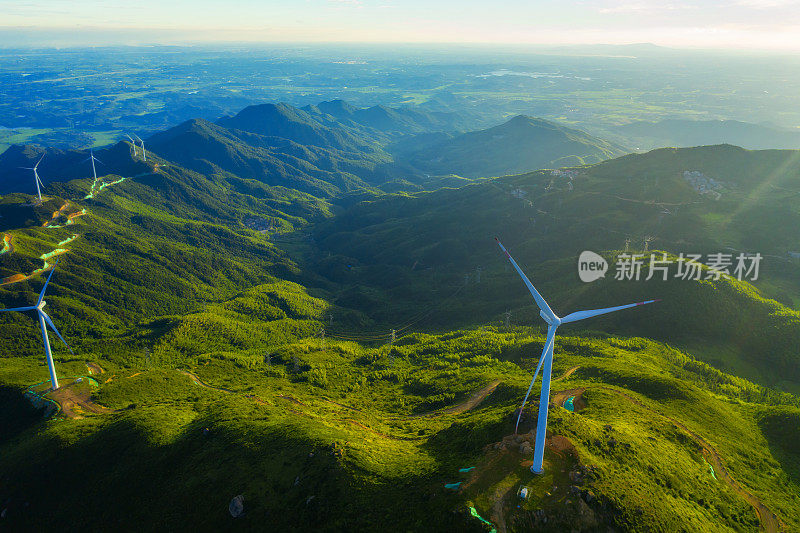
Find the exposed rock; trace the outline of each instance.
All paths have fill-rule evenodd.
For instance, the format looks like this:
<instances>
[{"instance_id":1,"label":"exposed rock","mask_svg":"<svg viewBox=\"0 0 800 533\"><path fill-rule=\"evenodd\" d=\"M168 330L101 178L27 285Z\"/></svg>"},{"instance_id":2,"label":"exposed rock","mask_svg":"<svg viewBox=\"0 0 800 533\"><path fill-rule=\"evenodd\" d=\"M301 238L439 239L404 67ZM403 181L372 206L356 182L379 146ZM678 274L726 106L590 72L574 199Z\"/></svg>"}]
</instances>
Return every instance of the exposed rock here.
<instances>
[{"instance_id":1,"label":"exposed rock","mask_svg":"<svg viewBox=\"0 0 800 533\"><path fill-rule=\"evenodd\" d=\"M231 499L228 510L232 517L237 518L244 514L244 508L243 503L244 499L243 495L237 495Z\"/></svg>"}]
</instances>

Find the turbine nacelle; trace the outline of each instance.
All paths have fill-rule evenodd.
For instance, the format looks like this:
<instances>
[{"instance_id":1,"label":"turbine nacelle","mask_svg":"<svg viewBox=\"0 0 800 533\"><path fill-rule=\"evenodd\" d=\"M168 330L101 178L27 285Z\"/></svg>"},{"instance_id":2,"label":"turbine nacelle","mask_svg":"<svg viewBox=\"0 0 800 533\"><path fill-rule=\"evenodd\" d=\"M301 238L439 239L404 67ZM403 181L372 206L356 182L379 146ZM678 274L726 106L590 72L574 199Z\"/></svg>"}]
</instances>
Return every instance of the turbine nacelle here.
<instances>
[{"instance_id":1,"label":"turbine nacelle","mask_svg":"<svg viewBox=\"0 0 800 533\"><path fill-rule=\"evenodd\" d=\"M539 313L542 319L550 326L557 327L561 324L561 320L558 316L554 315L551 319L542 309Z\"/></svg>"}]
</instances>

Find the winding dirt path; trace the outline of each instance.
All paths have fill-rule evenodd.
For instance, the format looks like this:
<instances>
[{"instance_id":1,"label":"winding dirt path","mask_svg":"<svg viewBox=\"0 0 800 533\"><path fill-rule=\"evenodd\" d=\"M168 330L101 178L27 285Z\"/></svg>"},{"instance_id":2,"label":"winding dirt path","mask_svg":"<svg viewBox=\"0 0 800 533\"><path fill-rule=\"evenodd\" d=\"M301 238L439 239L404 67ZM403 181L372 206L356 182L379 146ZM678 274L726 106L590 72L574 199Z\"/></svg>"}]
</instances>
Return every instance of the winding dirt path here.
<instances>
[{"instance_id":1,"label":"winding dirt path","mask_svg":"<svg viewBox=\"0 0 800 533\"><path fill-rule=\"evenodd\" d=\"M478 406L480 403L494 391L501 382L500 380L495 380L472 394L468 399L460 403L451 406L417 414L396 418L394 420L403 419L410 419L428 417L432 418L439 417L449 414L460 414L471 410ZM328 398L320 397L319 399L328 403L356 412L363 413L363 410L337 402Z\"/></svg>"},{"instance_id":2,"label":"winding dirt path","mask_svg":"<svg viewBox=\"0 0 800 533\"><path fill-rule=\"evenodd\" d=\"M55 257L69 252L71 250L60 247L72 242L80 236L74 233L73 236L59 242L54 249L39 256L39 259L43 261L43 266L33 271L29 274L16 273L0 279L0 286L8 285L21 282L30 279L50 270L54 266L49 261ZM71 206L70 202L65 202L59 209L53 212L51 220L45 222L41 227L48 228L61 228L61 225L55 224L61 216L66 216L67 218L65 225L73 225L77 217L88 215L86 208L67 215L67 209ZM3 248L0 254L9 253L13 250L10 234L5 234L3 241Z\"/></svg>"},{"instance_id":3,"label":"winding dirt path","mask_svg":"<svg viewBox=\"0 0 800 533\"><path fill-rule=\"evenodd\" d=\"M555 382L560 381L566 379L571 376L574 372L580 368L580 366L574 366L567 370L561 375L555 378L551 379L551 382Z\"/></svg>"},{"instance_id":4,"label":"winding dirt path","mask_svg":"<svg viewBox=\"0 0 800 533\"><path fill-rule=\"evenodd\" d=\"M13 248L12 235L8 233L5 233L2 240L3 246L0 250L0 255L13 253Z\"/></svg>"},{"instance_id":5,"label":"winding dirt path","mask_svg":"<svg viewBox=\"0 0 800 533\"><path fill-rule=\"evenodd\" d=\"M346 405L332 400L327 398L321 397L320 399L324 401L352 411L363 413L363 410Z\"/></svg>"},{"instance_id":6,"label":"winding dirt path","mask_svg":"<svg viewBox=\"0 0 800 533\"><path fill-rule=\"evenodd\" d=\"M787 526L754 495L748 491L738 482L733 478L726 467L723 459L713 446L701 436L673 417L661 413L646 405L639 400L628 394L613 388L600 385L578 388L556 392L551 395L551 402L563 407L564 403L570 396L574 396L576 404L581 400L581 395L587 390L601 390L612 393L625 399L631 403L670 422L690 435L703 450L702 454L713 467L719 480L723 481L735 492L754 508L759 518L762 528L768 533L780 533L788 531ZM575 367L570 374L579 367Z\"/></svg>"},{"instance_id":7,"label":"winding dirt path","mask_svg":"<svg viewBox=\"0 0 800 533\"><path fill-rule=\"evenodd\" d=\"M189 377L198 385L207 389L215 390L225 392L231 394L236 394L236 391L221 387L212 386L203 381L195 374L189 371L185 370L178 370L178 372Z\"/></svg>"},{"instance_id":8,"label":"winding dirt path","mask_svg":"<svg viewBox=\"0 0 800 533\"><path fill-rule=\"evenodd\" d=\"M66 209L69 207L70 203L67 201L57 210L53 212L50 220L42 224L42 227L48 227L52 226L57 219L61 216L65 214Z\"/></svg>"},{"instance_id":9,"label":"winding dirt path","mask_svg":"<svg viewBox=\"0 0 800 533\"><path fill-rule=\"evenodd\" d=\"M494 391L501 382L500 380L495 380L484 387L475 392L465 401L452 406L418 414L412 415L406 418L434 417L438 417L449 414L460 414L472 410Z\"/></svg>"}]
</instances>

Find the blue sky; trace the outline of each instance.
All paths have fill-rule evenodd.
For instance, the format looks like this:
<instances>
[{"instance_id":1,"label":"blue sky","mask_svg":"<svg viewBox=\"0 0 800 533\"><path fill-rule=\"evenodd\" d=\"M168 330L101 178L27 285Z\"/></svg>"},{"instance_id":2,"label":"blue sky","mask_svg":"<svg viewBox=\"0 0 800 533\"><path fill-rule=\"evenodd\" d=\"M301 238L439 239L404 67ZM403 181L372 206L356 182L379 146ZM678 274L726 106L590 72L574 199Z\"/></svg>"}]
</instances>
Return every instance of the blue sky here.
<instances>
[{"instance_id":1,"label":"blue sky","mask_svg":"<svg viewBox=\"0 0 800 533\"><path fill-rule=\"evenodd\" d=\"M584 1L516 0L294 0L0 0L0 25L7 28L80 30L90 36L91 29L104 30L122 29L120 40L155 34L143 30L158 30L159 40L244 41L462 42L555 44L651 42L666 46L691 47L780 49L800 51L800 0L747 0L687 2L664 0Z\"/></svg>"}]
</instances>

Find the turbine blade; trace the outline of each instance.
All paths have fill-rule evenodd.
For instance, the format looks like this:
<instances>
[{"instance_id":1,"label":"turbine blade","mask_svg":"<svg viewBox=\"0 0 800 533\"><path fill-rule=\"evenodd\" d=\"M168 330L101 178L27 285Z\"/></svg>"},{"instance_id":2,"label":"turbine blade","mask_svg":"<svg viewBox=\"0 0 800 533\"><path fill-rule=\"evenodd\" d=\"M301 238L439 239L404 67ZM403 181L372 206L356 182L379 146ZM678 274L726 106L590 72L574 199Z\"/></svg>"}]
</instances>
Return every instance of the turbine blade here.
<instances>
[{"instance_id":1,"label":"turbine blade","mask_svg":"<svg viewBox=\"0 0 800 533\"><path fill-rule=\"evenodd\" d=\"M0 309L0 312L19 311L19 312L31 310L36 309L36 307L32 306L27 306L29 307L10 308Z\"/></svg>"},{"instance_id":2,"label":"turbine blade","mask_svg":"<svg viewBox=\"0 0 800 533\"><path fill-rule=\"evenodd\" d=\"M578 311L567 315L561 319L562 324L570 322L573 322L592 317L625 309L660 301L660 299L640 302L614 307L592 310Z\"/></svg>"},{"instance_id":3,"label":"turbine blade","mask_svg":"<svg viewBox=\"0 0 800 533\"><path fill-rule=\"evenodd\" d=\"M36 305L38 306L42 301L44 297L45 292L50 280L52 277L54 273L56 267L58 263L59 259L57 259L53 266L49 275L40 293L39 298Z\"/></svg>"},{"instance_id":4,"label":"turbine blade","mask_svg":"<svg viewBox=\"0 0 800 533\"><path fill-rule=\"evenodd\" d=\"M38 168L39 165L43 159L43 158L45 154L43 153L39 160L37 162L35 166L34 165L34 169Z\"/></svg>"},{"instance_id":5,"label":"turbine blade","mask_svg":"<svg viewBox=\"0 0 800 533\"><path fill-rule=\"evenodd\" d=\"M39 310L39 312L50 327L53 331L64 344L73 356L74 353L67 343L63 337L57 329L49 316L43 311Z\"/></svg>"},{"instance_id":6,"label":"turbine blade","mask_svg":"<svg viewBox=\"0 0 800 533\"><path fill-rule=\"evenodd\" d=\"M528 278L521 269L496 236L495 239L499 246L523 280L536 302L538 306L544 315L543 318L550 324L557 317L542 296L535 288Z\"/></svg>"},{"instance_id":7,"label":"turbine blade","mask_svg":"<svg viewBox=\"0 0 800 533\"><path fill-rule=\"evenodd\" d=\"M552 356L555 333L557 327L551 327L548 330L546 342L544 347L534 374L519 411L515 427L515 433L517 433L518 428L521 418L521 416L537 376L541 368L542 364L548 356Z\"/></svg>"}]
</instances>

